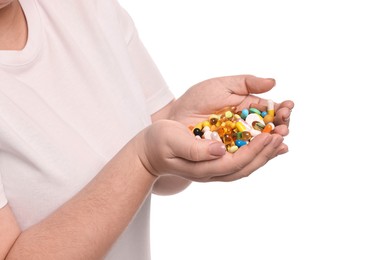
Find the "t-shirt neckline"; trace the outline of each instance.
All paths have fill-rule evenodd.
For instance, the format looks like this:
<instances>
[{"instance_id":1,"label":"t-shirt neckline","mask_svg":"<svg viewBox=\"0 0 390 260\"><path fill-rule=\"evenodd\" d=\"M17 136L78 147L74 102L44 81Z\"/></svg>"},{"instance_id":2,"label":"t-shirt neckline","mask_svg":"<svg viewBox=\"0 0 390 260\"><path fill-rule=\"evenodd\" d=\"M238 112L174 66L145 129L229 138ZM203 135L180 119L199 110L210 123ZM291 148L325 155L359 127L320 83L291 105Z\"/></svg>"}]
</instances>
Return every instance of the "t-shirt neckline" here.
<instances>
[{"instance_id":1,"label":"t-shirt neckline","mask_svg":"<svg viewBox=\"0 0 390 260\"><path fill-rule=\"evenodd\" d=\"M17 66L21 66L26 65L34 61L39 54L42 46L43 38L43 31L41 18L39 14L37 5L36 0L19 0L25 15L27 21L28 31L28 36L27 41L25 47L21 50L0 50L0 66L10 67Z\"/></svg>"}]
</instances>

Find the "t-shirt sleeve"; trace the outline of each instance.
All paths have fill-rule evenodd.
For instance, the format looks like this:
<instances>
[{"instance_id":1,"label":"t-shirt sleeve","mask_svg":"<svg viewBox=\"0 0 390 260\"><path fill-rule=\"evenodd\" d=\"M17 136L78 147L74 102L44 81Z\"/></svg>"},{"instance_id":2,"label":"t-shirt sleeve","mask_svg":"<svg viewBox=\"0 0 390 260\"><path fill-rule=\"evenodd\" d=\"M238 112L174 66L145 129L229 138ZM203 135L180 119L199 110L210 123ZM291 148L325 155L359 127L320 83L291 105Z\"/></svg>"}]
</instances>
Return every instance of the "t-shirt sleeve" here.
<instances>
[{"instance_id":1,"label":"t-shirt sleeve","mask_svg":"<svg viewBox=\"0 0 390 260\"><path fill-rule=\"evenodd\" d=\"M7 200L5 194L2 182L1 175L0 176L0 208L2 208L7 204Z\"/></svg>"},{"instance_id":2,"label":"t-shirt sleeve","mask_svg":"<svg viewBox=\"0 0 390 260\"><path fill-rule=\"evenodd\" d=\"M135 73L141 85L147 102L147 106L150 114L155 112L162 108L175 98L165 81L155 63L146 49L140 38L134 23L127 11L120 7L120 19L121 27L123 28L125 40L127 44L128 50Z\"/></svg>"}]
</instances>

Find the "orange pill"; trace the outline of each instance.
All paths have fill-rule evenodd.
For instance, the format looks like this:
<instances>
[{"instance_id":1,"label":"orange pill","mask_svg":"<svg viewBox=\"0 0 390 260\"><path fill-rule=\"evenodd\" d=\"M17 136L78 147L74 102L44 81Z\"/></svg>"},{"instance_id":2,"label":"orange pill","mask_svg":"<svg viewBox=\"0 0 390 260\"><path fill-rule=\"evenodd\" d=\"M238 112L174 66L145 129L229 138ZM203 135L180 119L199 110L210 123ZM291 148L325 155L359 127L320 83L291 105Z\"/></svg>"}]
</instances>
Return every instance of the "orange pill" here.
<instances>
[{"instance_id":1,"label":"orange pill","mask_svg":"<svg viewBox=\"0 0 390 260\"><path fill-rule=\"evenodd\" d=\"M274 121L274 116L270 114L267 114L263 119L265 124L267 124Z\"/></svg>"},{"instance_id":2,"label":"orange pill","mask_svg":"<svg viewBox=\"0 0 390 260\"><path fill-rule=\"evenodd\" d=\"M271 122L267 124L262 131L264 133L271 133L274 129L275 127L273 123Z\"/></svg>"}]
</instances>

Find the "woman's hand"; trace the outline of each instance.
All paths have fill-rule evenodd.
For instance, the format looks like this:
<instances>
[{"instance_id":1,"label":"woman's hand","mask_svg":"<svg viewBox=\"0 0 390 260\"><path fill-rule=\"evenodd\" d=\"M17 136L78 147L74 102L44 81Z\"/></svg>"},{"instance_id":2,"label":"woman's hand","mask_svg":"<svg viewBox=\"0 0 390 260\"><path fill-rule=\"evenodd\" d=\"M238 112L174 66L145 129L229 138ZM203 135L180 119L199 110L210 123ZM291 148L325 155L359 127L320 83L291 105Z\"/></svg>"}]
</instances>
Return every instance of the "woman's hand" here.
<instances>
[{"instance_id":1,"label":"woman's hand","mask_svg":"<svg viewBox=\"0 0 390 260\"><path fill-rule=\"evenodd\" d=\"M198 139L190 132L188 128L179 122L168 120L158 120L138 134L133 141L141 162L150 174L158 177L171 174L182 177L186 179L199 182L220 181L233 181L248 176L257 169L279 154L286 152L287 147L283 143L283 137L279 135L262 134L253 139L249 144L242 147L234 154L226 152L224 144L218 141L202 139Z\"/></svg>"},{"instance_id":2,"label":"woman's hand","mask_svg":"<svg viewBox=\"0 0 390 260\"><path fill-rule=\"evenodd\" d=\"M244 108L254 107L259 109L265 109L267 105L267 100L253 95L264 93L272 89L275 85L275 80L272 79L260 78L250 75L240 75L236 76L229 76L210 79L199 83L190 88L185 94L175 101L172 111L172 118L186 125L194 125L208 118L213 113L226 107L235 106L238 111ZM283 136L288 135L288 128L291 111L295 104L291 101L287 100L280 103L275 103L275 117L274 122L276 127L274 132Z\"/></svg>"}]
</instances>

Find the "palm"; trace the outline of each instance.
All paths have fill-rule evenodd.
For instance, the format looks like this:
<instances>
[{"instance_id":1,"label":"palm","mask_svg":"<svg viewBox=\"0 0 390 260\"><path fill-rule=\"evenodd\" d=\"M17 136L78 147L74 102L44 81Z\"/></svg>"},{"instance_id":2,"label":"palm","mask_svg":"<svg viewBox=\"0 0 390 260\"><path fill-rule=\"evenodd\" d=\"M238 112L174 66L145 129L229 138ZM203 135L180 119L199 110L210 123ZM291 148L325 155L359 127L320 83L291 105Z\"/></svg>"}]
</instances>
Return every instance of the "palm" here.
<instances>
[{"instance_id":1,"label":"palm","mask_svg":"<svg viewBox=\"0 0 390 260\"><path fill-rule=\"evenodd\" d=\"M180 110L175 111L175 119L186 125L195 124L206 119L209 115L226 107L234 106L238 110L247 107L253 103L261 104L265 101L260 98L250 94L251 93L262 93L270 90L273 86L273 82L269 81L265 83L250 76L236 76L234 77L225 77L212 79L204 81L192 87L181 97L177 101L178 106L180 106Z\"/></svg>"}]
</instances>

